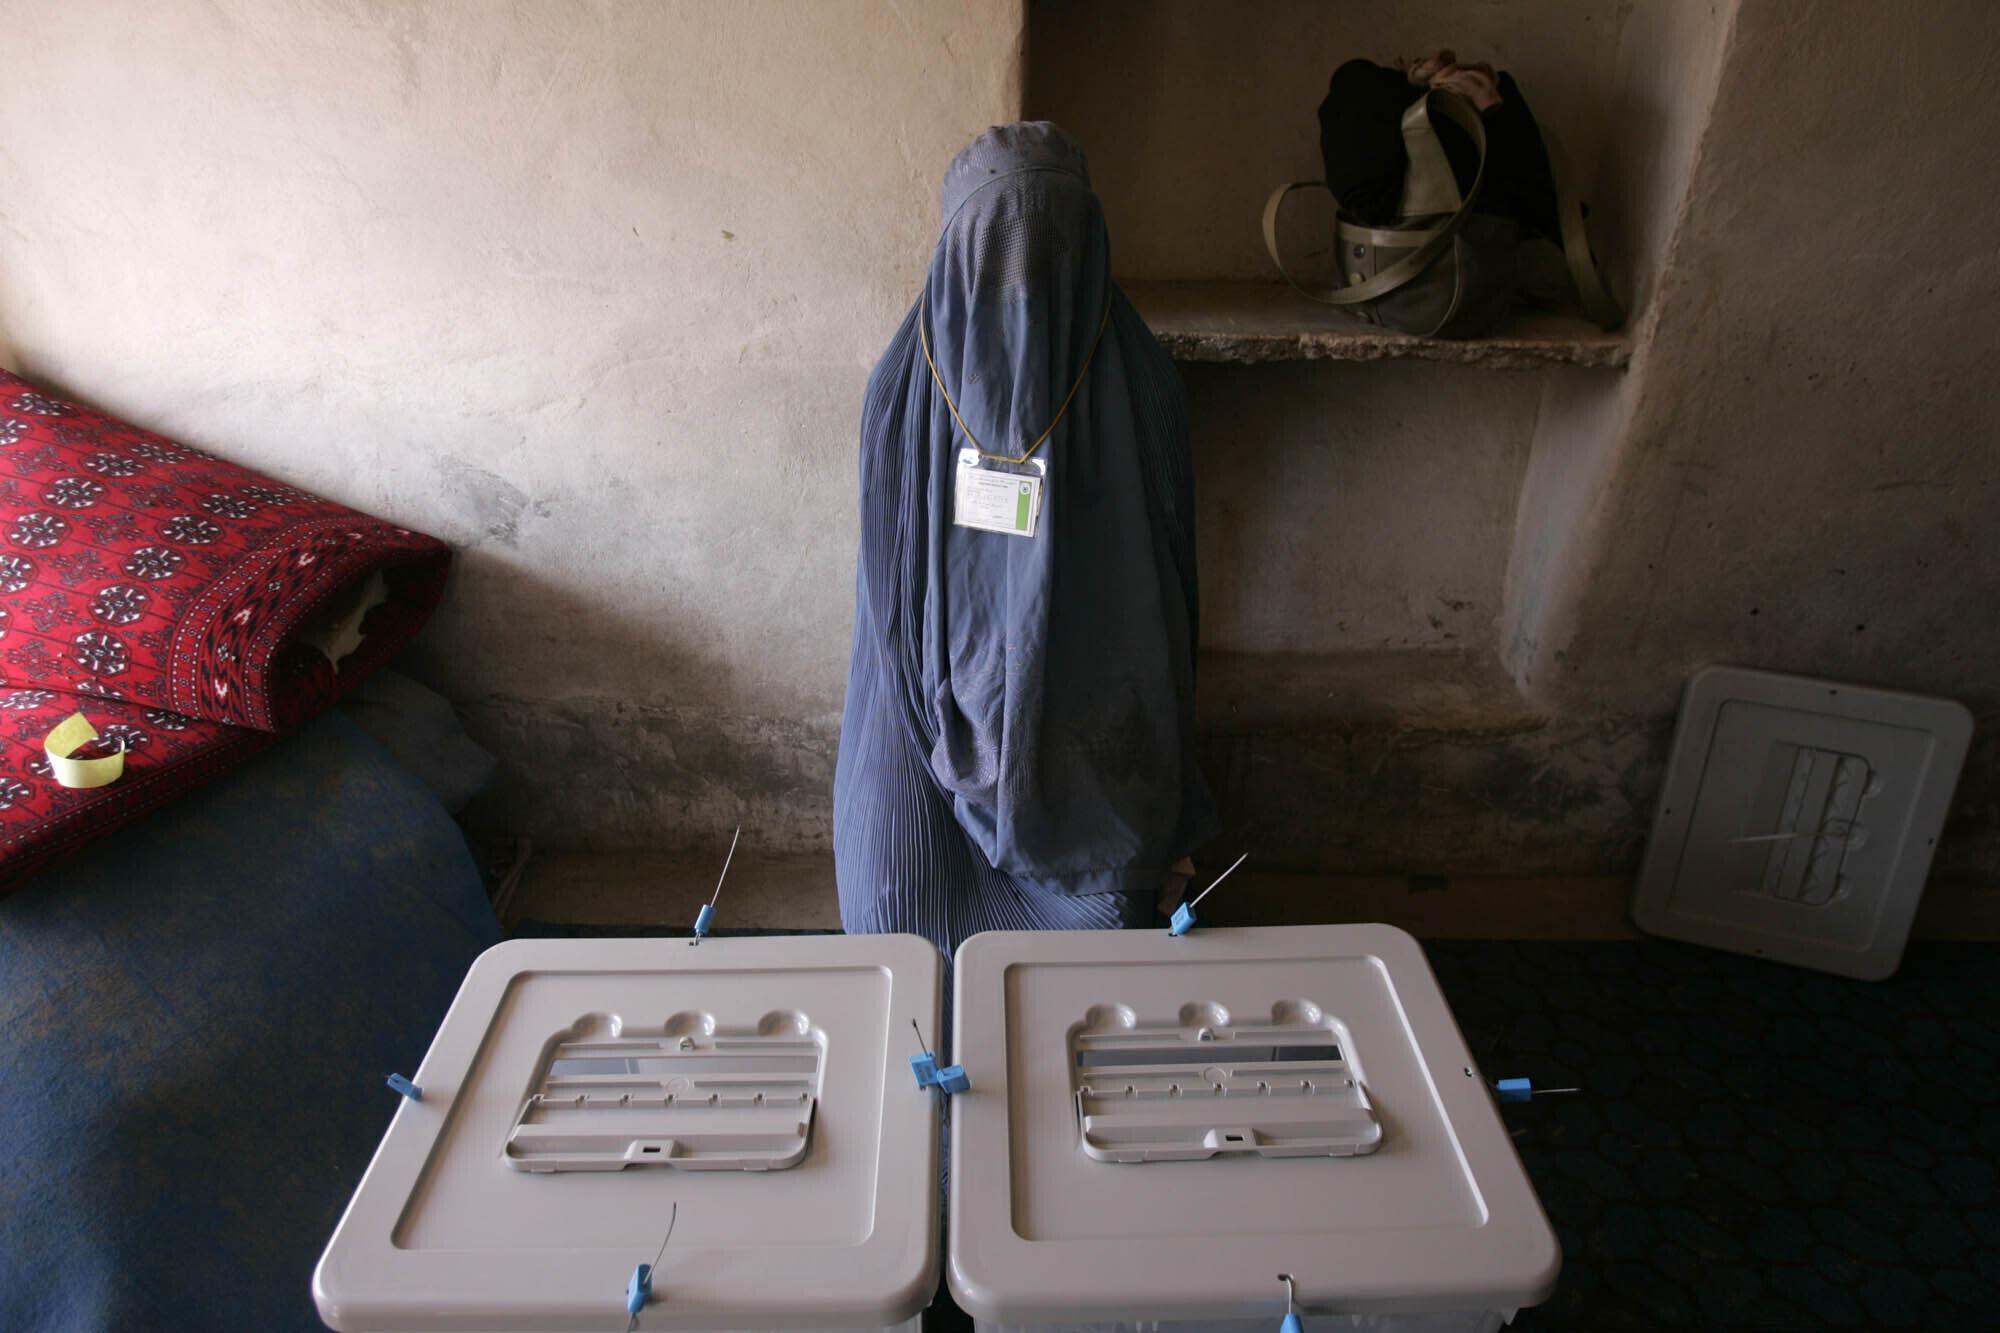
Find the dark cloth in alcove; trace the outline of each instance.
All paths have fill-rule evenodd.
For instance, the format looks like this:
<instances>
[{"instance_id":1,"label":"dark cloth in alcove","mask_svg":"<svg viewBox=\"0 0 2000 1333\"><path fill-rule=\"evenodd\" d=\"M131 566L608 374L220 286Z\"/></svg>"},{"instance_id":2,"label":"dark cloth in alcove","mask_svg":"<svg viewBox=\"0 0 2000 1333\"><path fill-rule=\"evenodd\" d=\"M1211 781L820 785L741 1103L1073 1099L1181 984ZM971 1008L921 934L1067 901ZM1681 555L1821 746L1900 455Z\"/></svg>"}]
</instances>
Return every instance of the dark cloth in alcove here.
<instances>
[{"instance_id":1,"label":"dark cloth in alcove","mask_svg":"<svg viewBox=\"0 0 2000 1333\"><path fill-rule=\"evenodd\" d=\"M1319 113L1326 182L1344 213L1359 223L1379 226L1396 220L1407 163L1400 118L1423 91L1411 85L1402 71L1359 59L1342 64L1334 73ZM1545 148L1534 118L1511 74L1497 74L1501 104L1481 114L1488 136L1487 178L1477 209L1518 220L1524 236L1538 236L1560 244L1554 185ZM1433 117L1437 135L1463 191L1470 188L1477 165L1476 147L1462 128L1441 117Z\"/></svg>"}]
</instances>

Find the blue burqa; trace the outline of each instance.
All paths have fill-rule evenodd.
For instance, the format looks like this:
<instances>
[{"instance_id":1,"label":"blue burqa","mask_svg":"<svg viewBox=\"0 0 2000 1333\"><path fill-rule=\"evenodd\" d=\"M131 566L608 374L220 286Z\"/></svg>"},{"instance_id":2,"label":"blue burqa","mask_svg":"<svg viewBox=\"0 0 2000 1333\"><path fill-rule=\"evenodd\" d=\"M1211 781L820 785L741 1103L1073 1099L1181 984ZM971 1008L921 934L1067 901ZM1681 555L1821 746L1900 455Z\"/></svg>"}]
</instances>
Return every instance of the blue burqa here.
<instances>
[{"instance_id":1,"label":"blue burqa","mask_svg":"<svg viewBox=\"0 0 2000 1333\"><path fill-rule=\"evenodd\" d=\"M1028 122L989 130L953 161L942 187L943 226L923 292L873 371L867 387L860 438L861 531L854 641L834 795L834 840L842 919L847 930L918 932L947 952L979 930L1145 925L1166 870L1214 831L1213 806L1194 759L1193 702L1197 599L1189 435L1183 394L1173 365L1110 277L1107 231L1079 149L1054 125ZM1048 473L1036 534L1022 538L953 524L953 475L963 448L1019 455L1056 419L1038 453Z\"/></svg>"}]
</instances>

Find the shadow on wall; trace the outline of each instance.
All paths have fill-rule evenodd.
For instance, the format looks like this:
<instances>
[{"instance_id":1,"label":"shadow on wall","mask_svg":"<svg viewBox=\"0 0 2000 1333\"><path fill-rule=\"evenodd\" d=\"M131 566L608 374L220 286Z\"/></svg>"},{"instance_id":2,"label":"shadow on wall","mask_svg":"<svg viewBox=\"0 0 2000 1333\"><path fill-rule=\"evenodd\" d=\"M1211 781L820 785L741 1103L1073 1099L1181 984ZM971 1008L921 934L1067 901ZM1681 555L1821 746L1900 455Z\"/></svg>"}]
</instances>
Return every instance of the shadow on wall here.
<instances>
[{"instance_id":1,"label":"shadow on wall","mask_svg":"<svg viewBox=\"0 0 2000 1333\"><path fill-rule=\"evenodd\" d=\"M1432 727L1392 713L1278 729L1221 715L1206 718L1199 752L1227 824L1215 849L1255 847L1266 866L1351 873L1479 870L1505 863L1520 873L1603 874L1633 865L1664 763L1670 720L1558 723L1498 709L1471 726L1461 700ZM782 718L672 699L727 696L734 667L725 657L690 648L672 624L635 617L521 567L483 568L502 557L475 549L466 556L472 579L534 613L516 616L518 634L568 641L579 655L619 650L655 664L659 684L645 703L596 693L538 699L495 693L457 699L472 736L504 759L494 787L467 811L467 825L485 836L526 834L543 848L680 850L710 845L739 822L764 850L821 854L831 846L831 788L839 734L839 713ZM1231 691L1224 663L1212 658L1203 665L1204 692ZM431 647L420 641L415 675L448 679Z\"/></svg>"},{"instance_id":2,"label":"shadow on wall","mask_svg":"<svg viewBox=\"0 0 2000 1333\"><path fill-rule=\"evenodd\" d=\"M1376 722L1310 731L1204 732L1198 753L1215 795L1225 828L1209 853L1252 847L1264 867L1336 874L1471 873L1578 876L1627 873L1635 868L1663 772L1672 720L1627 719L1585 722L1535 722L1488 730L1428 729L1387 717Z\"/></svg>"},{"instance_id":3,"label":"shadow on wall","mask_svg":"<svg viewBox=\"0 0 2000 1333\"><path fill-rule=\"evenodd\" d=\"M1465 397L1467 372L1460 367L1388 362L1362 365L1183 366L1195 443L1203 644L1208 650L1331 654L1382 649L1464 649L1492 655L1513 519L1537 412L1540 376L1501 374L1477 378L1478 399Z\"/></svg>"},{"instance_id":4,"label":"shadow on wall","mask_svg":"<svg viewBox=\"0 0 2000 1333\"><path fill-rule=\"evenodd\" d=\"M679 849L713 844L718 832L742 824L769 850L823 849L831 846L831 790L839 729L839 712L805 717L746 712L691 699L727 698L738 667L724 655L693 649L673 624L633 615L518 564L476 547L463 553L451 598L475 587L518 608L509 643L491 645L496 653L537 638L541 649L587 654L617 653L641 662L655 683L643 701L601 693L526 697L500 692L454 698L471 735L502 759L493 787L466 810L466 825L483 836L527 835L543 846L576 849ZM455 678L439 635L427 630L413 650L412 674L437 683Z\"/></svg>"},{"instance_id":5,"label":"shadow on wall","mask_svg":"<svg viewBox=\"0 0 2000 1333\"><path fill-rule=\"evenodd\" d=\"M1446 873L1565 877L1634 874L1653 819L1675 724L1669 718L1530 721L1493 729L1428 728L1393 718L1306 731L1204 729L1198 751L1224 823L1206 859L1251 848L1264 868L1342 874ZM1975 736L1933 864L1936 878L1989 885L2000 858L2000 716L1978 717Z\"/></svg>"},{"instance_id":6,"label":"shadow on wall","mask_svg":"<svg viewBox=\"0 0 2000 1333\"><path fill-rule=\"evenodd\" d=\"M769 849L823 850L831 845L831 790L839 727L838 694L833 708L753 706L759 692L742 658L694 646L714 639L713 624L691 613L678 623L668 615L620 611L600 578L561 582L513 546L517 527L540 510L540 502L496 473L445 454L423 501L442 504L457 543L456 565L443 607L398 665L451 699L473 736L502 761L492 787L465 811L466 826L483 835L528 835L544 847L677 849L706 845L740 822ZM532 694L466 690L459 682L497 674L468 670L467 651L501 661L572 662L576 691L547 690L537 675ZM122 417L130 415L37 369L31 357L19 373L57 396ZM174 437L227 458L233 451L186 430ZM597 683L613 679L644 683L643 698ZM851 596L851 570L826 581L843 599ZM474 635L488 624L505 630Z\"/></svg>"},{"instance_id":7,"label":"shadow on wall","mask_svg":"<svg viewBox=\"0 0 2000 1333\"><path fill-rule=\"evenodd\" d=\"M89 405L88 400L68 393L62 387L36 371L34 362L13 341L8 313L16 307L17 296L15 290L10 284L4 266L0 266L0 368L42 385L66 399Z\"/></svg>"}]
</instances>

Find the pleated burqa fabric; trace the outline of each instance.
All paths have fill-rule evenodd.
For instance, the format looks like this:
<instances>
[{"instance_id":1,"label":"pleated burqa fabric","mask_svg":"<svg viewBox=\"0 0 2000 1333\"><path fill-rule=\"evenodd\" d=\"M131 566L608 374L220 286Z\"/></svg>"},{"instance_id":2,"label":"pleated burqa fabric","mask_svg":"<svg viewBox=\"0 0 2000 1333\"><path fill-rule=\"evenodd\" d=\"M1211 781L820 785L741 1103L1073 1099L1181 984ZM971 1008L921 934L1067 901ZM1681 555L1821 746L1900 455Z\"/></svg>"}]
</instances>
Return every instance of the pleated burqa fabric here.
<instances>
[{"instance_id":1,"label":"pleated burqa fabric","mask_svg":"<svg viewBox=\"0 0 2000 1333\"><path fill-rule=\"evenodd\" d=\"M1197 602L1189 435L1182 389L1172 364L1110 277L1107 231L1080 152L1056 126L1030 122L990 130L960 155L944 178L942 231L922 294L871 373L860 436L861 534L853 652L834 795L836 865L843 921L849 932L908 931L926 936L947 952L982 930L1147 925L1164 872L1214 830L1213 806L1192 755ZM953 475L966 448L1019 456L1055 420L1058 424L1035 454L1048 468L1040 518L1032 538L954 525Z\"/></svg>"}]
</instances>

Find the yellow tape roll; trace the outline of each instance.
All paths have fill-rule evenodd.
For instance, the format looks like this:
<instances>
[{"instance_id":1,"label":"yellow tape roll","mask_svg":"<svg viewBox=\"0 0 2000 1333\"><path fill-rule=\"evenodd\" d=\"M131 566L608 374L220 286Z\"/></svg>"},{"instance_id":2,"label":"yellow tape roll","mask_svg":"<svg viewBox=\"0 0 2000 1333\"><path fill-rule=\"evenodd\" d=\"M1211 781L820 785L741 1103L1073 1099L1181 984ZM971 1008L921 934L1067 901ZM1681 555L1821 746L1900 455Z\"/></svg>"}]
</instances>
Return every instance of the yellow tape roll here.
<instances>
[{"instance_id":1,"label":"yellow tape roll","mask_svg":"<svg viewBox=\"0 0 2000 1333\"><path fill-rule=\"evenodd\" d=\"M116 781L123 774L125 763L124 741L120 740L117 752L100 758L76 759L70 756L78 749L99 737L98 731L79 710L65 719L45 737L44 748L55 778L63 787L83 789L98 788Z\"/></svg>"}]
</instances>

